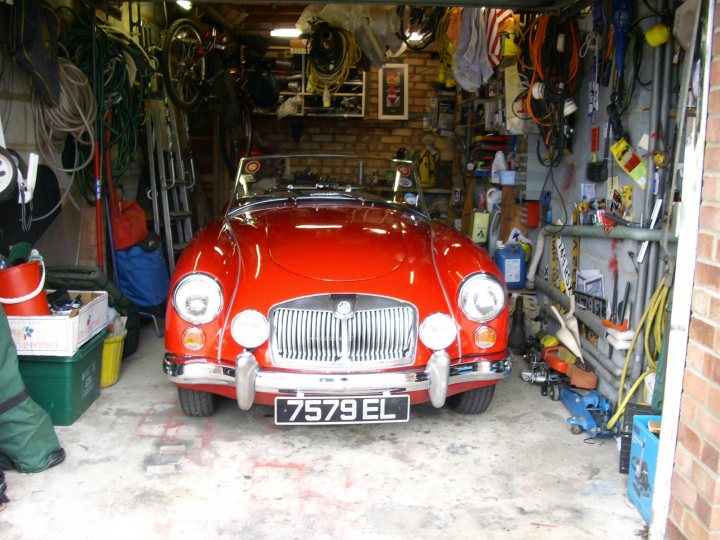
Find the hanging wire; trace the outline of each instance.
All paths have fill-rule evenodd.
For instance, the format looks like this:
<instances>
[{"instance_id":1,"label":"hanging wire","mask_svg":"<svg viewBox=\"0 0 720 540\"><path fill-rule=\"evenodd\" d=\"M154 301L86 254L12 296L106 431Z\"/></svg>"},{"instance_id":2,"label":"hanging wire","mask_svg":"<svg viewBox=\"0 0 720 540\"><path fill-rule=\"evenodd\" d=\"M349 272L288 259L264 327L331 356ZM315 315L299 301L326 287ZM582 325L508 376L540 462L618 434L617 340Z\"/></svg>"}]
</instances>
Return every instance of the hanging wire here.
<instances>
[{"instance_id":1,"label":"hanging wire","mask_svg":"<svg viewBox=\"0 0 720 540\"><path fill-rule=\"evenodd\" d=\"M308 43L308 61L307 65L308 89L322 95L327 92L332 94L338 91L340 87L347 79L351 68L355 66L361 57L361 51L353 35L348 31L325 24L320 24L315 27Z\"/></svg>"}]
</instances>

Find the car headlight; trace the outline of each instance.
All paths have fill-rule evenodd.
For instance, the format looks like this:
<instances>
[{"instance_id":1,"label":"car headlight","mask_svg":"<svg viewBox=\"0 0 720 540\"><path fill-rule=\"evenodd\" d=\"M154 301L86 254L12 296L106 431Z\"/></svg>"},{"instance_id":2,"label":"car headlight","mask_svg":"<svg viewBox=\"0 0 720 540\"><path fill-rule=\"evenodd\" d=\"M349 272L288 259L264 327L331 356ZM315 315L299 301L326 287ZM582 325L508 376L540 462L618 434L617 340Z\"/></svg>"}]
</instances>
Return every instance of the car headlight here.
<instances>
[{"instance_id":1,"label":"car headlight","mask_svg":"<svg viewBox=\"0 0 720 540\"><path fill-rule=\"evenodd\" d=\"M205 324L216 318L221 312L223 305L223 297L221 288L218 282L210 276L203 274L191 274L182 278L175 287L172 300L174 309L182 319L193 324Z\"/></svg>"},{"instance_id":2,"label":"car headlight","mask_svg":"<svg viewBox=\"0 0 720 540\"><path fill-rule=\"evenodd\" d=\"M479 273L469 276L461 285L459 294L458 303L463 313L471 320L477 322L487 322L497 317L505 307L506 297L505 289L499 280L490 274Z\"/></svg>"},{"instance_id":3,"label":"car headlight","mask_svg":"<svg viewBox=\"0 0 720 540\"><path fill-rule=\"evenodd\" d=\"M434 313L426 318L421 324L419 330L419 338L428 348L435 351L447 348L455 339L457 335L457 328L453 319L448 315L441 313Z\"/></svg>"},{"instance_id":4,"label":"car headlight","mask_svg":"<svg viewBox=\"0 0 720 540\"><path fill-rule=\"evenodd\" d=\"M269 338L270 330L269 323L265 316L254 310L246 310L236 315L231 324L231 334L237 343L246 348L252 349L261 345Z\"/></svg>"}]
</instances>

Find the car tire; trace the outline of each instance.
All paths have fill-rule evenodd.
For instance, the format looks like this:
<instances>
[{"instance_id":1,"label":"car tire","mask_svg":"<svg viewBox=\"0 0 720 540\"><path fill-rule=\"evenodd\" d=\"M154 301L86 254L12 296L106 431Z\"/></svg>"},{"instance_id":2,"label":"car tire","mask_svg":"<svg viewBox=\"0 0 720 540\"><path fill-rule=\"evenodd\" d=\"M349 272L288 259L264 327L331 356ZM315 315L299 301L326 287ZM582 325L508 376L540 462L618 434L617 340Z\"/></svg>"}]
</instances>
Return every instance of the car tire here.
<instances>
[{"instance_id":1,"label":"car tire","mask_svg":"<svg viewBox=\"0 0 720 540\"><path fill-rule=\"evenodd\" d=\"M464 392L448 397L446 402L451 409L460 414L479 414L484 412L489 406L493 398L495 389L495 385L491 385Z\"/></svg>"},{"instance_id":2,"label":"car tire","mask_svg":"<svg viewBox=\"0 0 720 540\"><path fill-rule=\"evenodd\" d=\"M189 389L178 387L178 394L181 408L185 415L191 417L207 417L213 415L217 407L217 395L208 392Z\"/></svg>"}]
</instances>

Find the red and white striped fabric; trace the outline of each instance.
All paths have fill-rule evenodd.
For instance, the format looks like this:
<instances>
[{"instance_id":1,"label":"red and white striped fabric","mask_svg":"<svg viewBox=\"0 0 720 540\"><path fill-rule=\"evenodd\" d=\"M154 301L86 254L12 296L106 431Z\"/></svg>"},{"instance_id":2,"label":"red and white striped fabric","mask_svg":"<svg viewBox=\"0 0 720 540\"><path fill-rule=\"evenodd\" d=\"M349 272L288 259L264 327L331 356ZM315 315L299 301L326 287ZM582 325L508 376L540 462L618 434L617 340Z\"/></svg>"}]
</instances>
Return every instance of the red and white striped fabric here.
<instances>
[{"instance_id":1,"label":"red and white striped fabric","mask_svg":"<svg viewBox=\"0 0 720 540\"><path fill-rule=\"evenodd\" d=\"M502 26L505 21L513 16L513 11L506 9L497 9L493 8L484 10L487 33L487 51L489 63L493 68L499 65L502 60L502 54L501 31Z\"/></svg>"}]
</instances>

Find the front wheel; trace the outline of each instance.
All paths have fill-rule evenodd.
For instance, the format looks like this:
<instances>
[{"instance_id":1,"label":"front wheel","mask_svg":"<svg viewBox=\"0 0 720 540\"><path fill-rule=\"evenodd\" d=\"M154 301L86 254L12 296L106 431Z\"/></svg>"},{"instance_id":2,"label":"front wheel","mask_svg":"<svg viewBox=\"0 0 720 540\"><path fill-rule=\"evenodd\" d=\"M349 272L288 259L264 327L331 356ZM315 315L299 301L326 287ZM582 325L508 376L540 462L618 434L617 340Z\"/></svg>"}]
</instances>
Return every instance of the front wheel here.
<instances>
[{"instance_id":1,"label":"front wheel","mask_svg":"<svg viewBox=\"0 0 720 540\"><path fill-rule=\"evenodd\" d=\"M178 395L182 411L186 416L195 417L207 417L213 415L217 407L217 395L208 392L189 389L178 387Z\"/></svg>"},{"instance_id":2,"label":"front wheel","mask_svg":"<svg viewBox=\"0 0 720 540\"><path fill-rule=\"evenodd\" d=\"M493 397L495 389L495 385L491 385L464 392L448 397L446 401L449 407L459 414L479 414L484 412L489 406Z\"/></svg>"},{"instance_id":3,"label":"front wheel","mask_svg":"<svg viewBox=\"0 0 720 540\"><path fill-rule=\"evenodd\" d=\"M161 58L160 58L165 87L170 98L180 109L189 110L200 100L206 73L205 58L202 53L202 38L196 25L190 19L178 19L169 28L163 42Z\"/></svg>"}]
</instances>

